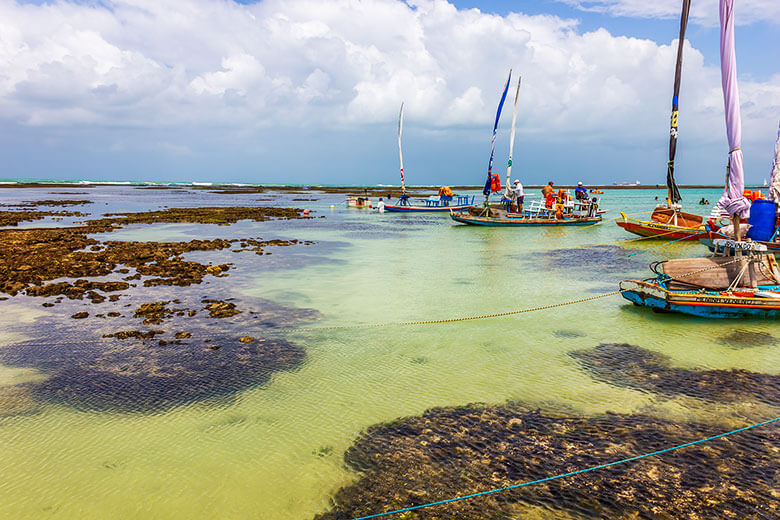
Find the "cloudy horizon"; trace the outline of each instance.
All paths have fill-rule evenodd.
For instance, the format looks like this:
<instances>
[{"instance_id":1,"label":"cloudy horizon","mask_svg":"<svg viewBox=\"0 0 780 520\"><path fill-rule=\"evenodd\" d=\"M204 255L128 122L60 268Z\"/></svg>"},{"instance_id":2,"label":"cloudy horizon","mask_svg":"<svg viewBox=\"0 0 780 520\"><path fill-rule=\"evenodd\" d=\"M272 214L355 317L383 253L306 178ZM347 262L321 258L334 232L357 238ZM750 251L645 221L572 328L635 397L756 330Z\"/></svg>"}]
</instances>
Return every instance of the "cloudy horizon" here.
<instances>
[{"instance_id":1,"label":"cloudy horizon","mask_svg":"<svg viewBox=\"0 0 780 520\"><path fill-rule=\"evenodd\" d=\"M639 180L644 184L664 183L679 1L573 0L527 2L522 13L505 2L480 2L480 11L467 2L370 0L268 0L246 3L223 0L184 0L163 4L147 0L26 2L0 0L0 140L4 157L3 178L348 184L397 183L396 126L400 102L405 102L404 152L407 181L412 184L478 184L484 179L495 107L510 67L514 83L522 76L513 173L527 183L583 181L594 184ZM721 183L727 151L717 52L717 0L707 0L694 5L686 44L680 105L679 183ZM738 1L736 34L747 182L760 183L768 174L780 112L780 45L774 33L780 23L780 3L767 0ZM497 171L505 165L512 102L503 114L497 146Z\"/></svg>"}]
</instances>

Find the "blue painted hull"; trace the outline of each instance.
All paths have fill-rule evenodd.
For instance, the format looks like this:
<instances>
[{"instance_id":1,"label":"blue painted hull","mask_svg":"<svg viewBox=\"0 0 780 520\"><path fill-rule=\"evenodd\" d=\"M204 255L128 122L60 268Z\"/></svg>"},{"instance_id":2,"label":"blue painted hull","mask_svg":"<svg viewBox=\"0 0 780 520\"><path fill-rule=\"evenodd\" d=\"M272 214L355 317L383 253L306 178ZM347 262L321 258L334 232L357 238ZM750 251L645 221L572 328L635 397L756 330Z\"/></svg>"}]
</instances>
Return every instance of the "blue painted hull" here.
<instances>
[{"instance_id":1,"label":"blue painted hull","mask_svg":"<svg viewBox=\"0 0 780 520\"><path fill-rule=\"evenodd\" d=\"M707 318L742 318L746 317L765 318L780 318L780 299L739 296L732 296L714 291L700 292L670 291L661 283L632 280L621 282L622 296L636 305L647 307L659 312L672 312ZM777 286L761 288L768 291L777 291Z\"/></svg>"}]
</instances>

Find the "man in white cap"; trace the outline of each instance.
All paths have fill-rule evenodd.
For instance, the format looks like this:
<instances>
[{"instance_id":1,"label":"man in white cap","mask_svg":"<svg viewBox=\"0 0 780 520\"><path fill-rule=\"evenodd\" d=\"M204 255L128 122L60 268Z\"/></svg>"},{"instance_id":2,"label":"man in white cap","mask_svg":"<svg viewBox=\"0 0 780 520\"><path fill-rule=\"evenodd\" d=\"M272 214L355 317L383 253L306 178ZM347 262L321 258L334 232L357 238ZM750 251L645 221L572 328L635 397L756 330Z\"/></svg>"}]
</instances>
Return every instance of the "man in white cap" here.
<instances>
[{"instance_id":1,"label":"man in white cap","mask_svg":"<svg viewBox=\"0 0 780 520\"><path fill-rule=\"evenodd\" d=\"M523 187L519 180L515 179L513 186L513 195L515 199L515 205L516 203L518 213L522 212L523 206L524 196L524 192Z\"/></svg>"},{"instance_id":2,"label":"man in white cap","mask_svg":"<svg viewBox=\"0 0 780 520\"><path fill-rule=\"evenodd\" d=\"M577 187L575 190L575 196L576 200L587 200L588 196L587 189L584 187L582 182L578 182Z\"/></svg>"}]
</instances>

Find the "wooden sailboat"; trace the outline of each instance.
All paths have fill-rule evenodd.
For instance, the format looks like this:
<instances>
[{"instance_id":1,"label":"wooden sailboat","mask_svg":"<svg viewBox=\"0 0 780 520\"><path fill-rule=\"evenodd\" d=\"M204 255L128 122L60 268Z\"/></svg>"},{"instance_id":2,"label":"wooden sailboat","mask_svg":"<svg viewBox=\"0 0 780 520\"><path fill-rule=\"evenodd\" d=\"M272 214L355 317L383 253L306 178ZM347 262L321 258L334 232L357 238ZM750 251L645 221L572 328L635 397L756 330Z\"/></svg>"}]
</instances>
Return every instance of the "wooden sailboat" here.
<instances>
[{"instance_id":1,"label":"wooden sailboat","mask_svg":"<svg viewBox=\"0 0 780 520\"><path fill-rule=\"evenodd\" d=\"M403 161L402 145L403 111L404 105L402 101L399 114L398 129L398 144L400 167L401 188L402 192L396 204L387 203L384 207L385 211L390 212L412 212L435 213L444 213L449 212L452 208L458 210L467 208L474 203L474 196L472 196L470 201L468 196L456 195L447 195L444 186L439 191L443 193L438 198L434 197L425 200L423 204L412 204L409 200L409 196L406 192L405 183Z\"/></svg>"},{"instance_id":2,"label":"wooden sailboat","mask_svg":"<svg viewBox=\"0 0 780 520\"><path fill-rule=\"evenodd\" d=\"M780 317L780 271L774 256L767 254L767 246L758 243L740 240L740 222L750 209L750 202L743 196L744 186L741 145L741 129L734 48L733 0L720 0L721 42L721 65L727 133L729 144L729 163L726 189L717 205L733 217L737 240L713 239L714 253L712 257L672 260L651 264L651 268L656 274L655 278L647 280L624 280L620 285L623 297L637 305L649 307L659 311L678 312L697 316L718 318L750 316L763 317Z\"/></svg>"},{"instance_id":3,"label":"wooden sailboat","mask_svg":"<svg viewBox=\"0 0 780 520\"><path fill-rule=\"evenodd\" d=\"M489 200L490 193L500 191L500 181L497 174L492 174L492 168L498 122L511 78L511 69L500 101L494 125L487 179L484 190L485 202L483 206L471 206L465 211L451 211L451 218L457 222L471 225L513 227L578 225L599 223L602 218L597 199L564 201L550 208L545 207L543 201L530 204L528 209L519 212L511 211L510 203L490 205ZM504 195L504 201L511 200L510 184L514 141L521 79L519 77L515 98L513 115L510 133L510 144Z\"/></svg>"},{"instance_id":4,"label":"wooden sailboat","mask_svg":"<svg viewBox=\"0 0 780 520\"><path fill-rule=\"evenodd\" d=\"M703 236L704 228L704 220L702 216L684 212L680 203L682 199L674 178L674 163L676 152L678 129L678 106L682 67L682 62L685 34L690 6L690 0L683 0L676 62L670 131L669 156L667 171L667 179L668 195L665 204L658 205L653 212L649 221L631 218L621 211L621 219L617 221L617 225L632 233L647 237L656 237L672 239L685 239L694 240Z\"/></svg>"}]
</instances>

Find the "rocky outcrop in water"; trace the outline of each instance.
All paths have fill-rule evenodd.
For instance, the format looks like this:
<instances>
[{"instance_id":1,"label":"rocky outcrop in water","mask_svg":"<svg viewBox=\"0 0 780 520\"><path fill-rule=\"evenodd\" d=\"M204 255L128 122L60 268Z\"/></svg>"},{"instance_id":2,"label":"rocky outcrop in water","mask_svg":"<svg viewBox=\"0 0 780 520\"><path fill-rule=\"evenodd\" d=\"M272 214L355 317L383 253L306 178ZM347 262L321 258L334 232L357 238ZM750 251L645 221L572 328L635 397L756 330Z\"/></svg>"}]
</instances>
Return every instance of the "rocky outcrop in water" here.
<instances>
[{"instance_id":1,"label":"rocky outcrop in water","mask_svg":"<svg viewBox=\"0 0 780 520\"><path fill-rule=\"evenodd\" d=\"M602 344L592 349L576 351L570 354L589 372L594 379L614 385L667 396L683 395L711 401L727 402L758 401L774 406L780 406L780 375L757 373L741 369L723 370L692 370L670 366L670 359L665 355L628 344Z\"/></svg>"},{"instance_id":2,"label":"rocky outcrop in water","mask_svg":"<svg viewBox=\"0 0 780 520\"><path fill-rule=\"evenodd\" d=\"M428 503L567 473L701 439L724 431L711 426L670 422L643 416L612 414L591 418L550 416L517 405L433 409L420 417L406 418L370 428L344 456L348 467L363 474L355 483L335 493L332 510L314 517L318 520L343 520ZM678 520L778 518L780 512L780 435L777 428L769 426L688 448L566 478L405 513L395 518L497 520L522 517L532 507L547 510L545 518Z\"/></svg>"}]
</instances>

